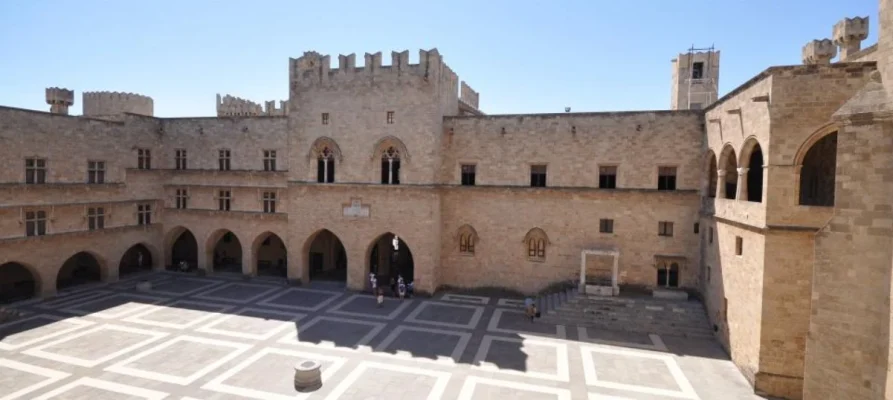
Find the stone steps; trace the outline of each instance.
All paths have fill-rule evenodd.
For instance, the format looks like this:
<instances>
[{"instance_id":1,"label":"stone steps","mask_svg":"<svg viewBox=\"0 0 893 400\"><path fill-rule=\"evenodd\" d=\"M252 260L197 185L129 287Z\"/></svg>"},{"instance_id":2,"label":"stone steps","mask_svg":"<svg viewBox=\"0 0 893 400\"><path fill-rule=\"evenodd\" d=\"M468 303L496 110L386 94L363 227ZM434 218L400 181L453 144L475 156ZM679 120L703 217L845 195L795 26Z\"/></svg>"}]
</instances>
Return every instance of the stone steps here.
<instances>
[{"instance_id":1,"label":"stone steps","mask_svg":"<svg viewBox=\"0 0 893 400\"><path fill-rule=\"evenodd\" d=\"M563 294L559 293L545 297L544 305L548 307L543 315L542 322L547 323L593 327L625 331L689 337L713 338L713 332L709 324L704 307L701 303L694 301L665 300L646 298L603 297L583 295L568 291Z\"/></svg>"}]
</instances>

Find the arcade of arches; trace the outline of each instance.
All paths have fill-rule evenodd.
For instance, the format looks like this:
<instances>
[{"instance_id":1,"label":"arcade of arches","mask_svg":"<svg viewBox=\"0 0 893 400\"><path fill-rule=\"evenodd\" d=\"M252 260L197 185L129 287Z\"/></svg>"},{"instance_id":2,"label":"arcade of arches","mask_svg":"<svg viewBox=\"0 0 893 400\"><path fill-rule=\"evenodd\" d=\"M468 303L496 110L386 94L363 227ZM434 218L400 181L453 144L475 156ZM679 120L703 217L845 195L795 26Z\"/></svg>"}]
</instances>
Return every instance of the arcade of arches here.
<instances>
[{"instance_id":1,"label":"arcade of arches","mask_svg":"<svg viewBox=\"0 0 893 400\"><path fill-rule=\"evenodd\" d=\"M98 282L102 280L103 274L103 270L98 260L91 254L87 252L79 252L66 260L59 271L57 278L57 289L63 289L91 282Z\"/></svg>"},{"instance_id":2,"label":"arcade of arches","mask_svg":"<svg viewBox=\"0 0 893 400\"><path fill-rule=\"evenodd\" d=\"M192 232L187 229L185 229L177 236L170 249L170 262L167 266L168 269L175 269L180 262L184 262L188 265L189 269L196 269L198 264L198 247L196 239Z\"/></svg>"},{"instance_id":3,"label":"arcade of arches","mask_svg":"<svg viewBox=\"0 0 893 400\"><path fill-rule=\"evenodd\" d=\"M259 237L260 241L256 246L254 250L256 261L257 274L263 276L270 276L283 277L287 276L287 252L285 244L279 236L273 233L266 233Z\"/></svg>"},{"instance_id":4,"label":"arcade of arches","mask_svg":"<svg viewBox=\"0 0 893 400\"><path fill-rule=\"evenodd\" d=\"M21 300L29 299L37 294L39 290L37 278L26 266L16 262L11 262L0 265L0 304L5 304Z\"/></svg>"},{"instance_id":5,"label":"arcade of arches","mask_svg":"<svg viewBox=\"0 0 893 400\"><path fill-rule=\"evenodd\" d=\"M225 231L218 234L219 238L216 241L211 252L212 268L213 272L223 272L242 273L242 244L238 237L230 231Z\"/></svg>"},{"instance_id":6,"label":"arcade of arches","mask_svg":"<svg viewBox=\"0 0 893 400\"><path fill-rule=\"evenodd\" d=\"M397 237L397 251L394 250L394 240L396 236L392 233L386 233L373 242L369 251L369 272L375 274L382 283L390 282L391 278L395 280L401 275L406 283L414 282L414 263L412 254L410 248L402 238Z\"/></svg>"}]
</instances>

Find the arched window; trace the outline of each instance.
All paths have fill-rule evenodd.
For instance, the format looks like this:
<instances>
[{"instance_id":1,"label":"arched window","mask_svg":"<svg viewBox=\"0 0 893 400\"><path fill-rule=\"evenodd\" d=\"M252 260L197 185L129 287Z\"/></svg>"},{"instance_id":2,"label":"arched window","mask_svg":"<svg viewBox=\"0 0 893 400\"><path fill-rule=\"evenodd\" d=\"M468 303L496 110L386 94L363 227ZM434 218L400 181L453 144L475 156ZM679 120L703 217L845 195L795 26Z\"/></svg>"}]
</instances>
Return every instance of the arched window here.
<instances>
[{"instance_id":1,"label":"arched window","mask_svg":"<svg viewBox=\"0 0 893 400\"><path fill-rule=\"evenodd\" d=\"M473 234L469 233L460 233L459 247L460 253L467 254L474 254L474 250L475 242Z\"/></svg>"},{"instance_id":2,"label":"arched window","mask_svg":"<svg viewBox=\"0 0 893 400\"><path fill-rule=\"evenodd\" d=\"M390 146L382 151L381 166L381 184L389 184L396 185L400 183L400 154L396 147Z\"/></svg>"},{"instance_id":3,"label":"arched window","mask_svg":"<svg viewBox=\"0 0 893 400\"><path fill-rule=\"evenodd\" d=\"M546 260L546 249L549 244L549 240L544 231L539 228L535 228L529 231L525 237L525 242L527 249L527 256L528 260L541 262Z\"/></svg>"},{"instance_id":4,"label":"arched window","mask_svg":"<svg viewBox=\"0 0 893 400\"><path fill-rule=\"evenodd\" d=\"M658 265L657 274L657 287L676 288L679 284L678 280L679 278L679 266L676 262L670 263L662 262Z\"/></svg>"},{"instance_id":5,"label":"arched window","mask_svg":"<svg viewBox=\"0 0 893 400\"><path fill-rule=\"evenodd\" d=\"M717 168L717 163L715 154L711 150L709 157L707 176L708 176L707 197L712 198L716 198L718 177Z\"/></svg>"},{"instance_id":6,"label":"arched window","mask_svg":"<svg viewBox=\"0 0 893 400\"><path fill-rule=\"evenodd\" d=\"M334 183L335 171L334 153L328 146L324 146L319 152L317 166L317 183Z\"/></svg>"},{"instance_id":7,"label":"arched window","mask_svg":"<svg viewBox=\"0 0 893 400\"><path fill-rule=\"evenodd\" d=\"M728 145L724 150L721 159L721 168L724 172L724 176L719 178L723 180L723 191L725 199L736 199L738 182L738 166L735 151Z\"/></svg>"},{"instance_id":8,"label":"arched window","mask_svg":"<svg viewBox=\"0 0 893 400\"><path fill-rule=\"evenodd\" d=\"M821 138L811 146L804 156L800 170L800 198L799 204L813 206L834 206L836 165L837 137L836 131Z\"/></svg>"}]
</instances>

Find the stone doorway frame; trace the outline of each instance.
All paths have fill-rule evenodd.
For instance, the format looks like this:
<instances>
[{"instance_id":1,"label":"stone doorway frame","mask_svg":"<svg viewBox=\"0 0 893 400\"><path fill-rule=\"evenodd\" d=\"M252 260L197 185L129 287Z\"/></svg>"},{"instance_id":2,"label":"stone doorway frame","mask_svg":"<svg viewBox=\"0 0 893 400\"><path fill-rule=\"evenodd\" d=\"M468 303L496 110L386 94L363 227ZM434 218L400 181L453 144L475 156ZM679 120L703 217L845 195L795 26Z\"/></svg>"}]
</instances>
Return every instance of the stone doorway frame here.
<instances>
[{"instance_id":1,"label":"stone doorway frame","mask_svg":"<svg viewBox=\"0 0 893 400\"><path fill-rule=\"evenodd\" d=\"M618 275L620 251L616 249L590 249L581 251L581 261L579 287L580 291L586 294L591 294L605 296L618 296L619 292ZM586 285L586 257L590 255L599 256L613 256L613 261L611 287L600 285Z\"/></svg>"}]
</instances>

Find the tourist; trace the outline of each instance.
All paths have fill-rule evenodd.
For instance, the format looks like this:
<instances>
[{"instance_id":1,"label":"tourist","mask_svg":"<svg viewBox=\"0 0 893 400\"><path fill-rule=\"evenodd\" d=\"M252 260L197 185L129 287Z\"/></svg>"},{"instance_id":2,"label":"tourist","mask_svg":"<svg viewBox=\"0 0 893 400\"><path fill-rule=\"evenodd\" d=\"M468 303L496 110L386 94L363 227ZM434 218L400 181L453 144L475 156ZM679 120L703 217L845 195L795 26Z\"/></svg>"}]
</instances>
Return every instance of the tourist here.
<instances>
[{"instance_id":1,"label":"tourist","mask_svg":"<svg viewBox=\"0 0 893 400\"><path fill-rule=\"evenodd\" d=\"M533 299L529 297L525 299L525 309L526 314L530 321L532 323L537 315L537 309Z\"/></svg>"},{"instance_id":2,"label":"tourist","mask_svg":"<svg viewBox=\"0 0 893 400\"><path fill-rule=\"evenodd\" d=\"M374 296L377 292L377 279L374 273L370 273L370 277L369 275L371 289Z\"/></svg>"},{"instance_id":3,"label":"tourist","mask_svg":"<svg viewBox=\"0 0 893 400\"><path fill-rule=\"evenodd\" d=\"M398 288L399 296L400 300L403 300L406 294L406 286L404 280L402 276L398 276Z\"/></svg>"},{"instance_id":4,"label":"tourist","mask_svg":"<svg viewBox=\"0 0 893 400\"><path fill-rule=\"evenodd\" d=\"M383 306L384 296L384 292L382 288L380 288L378 289L377 298L377 302L378 308L381 308Z\"/></svg>"}]
</instances>

